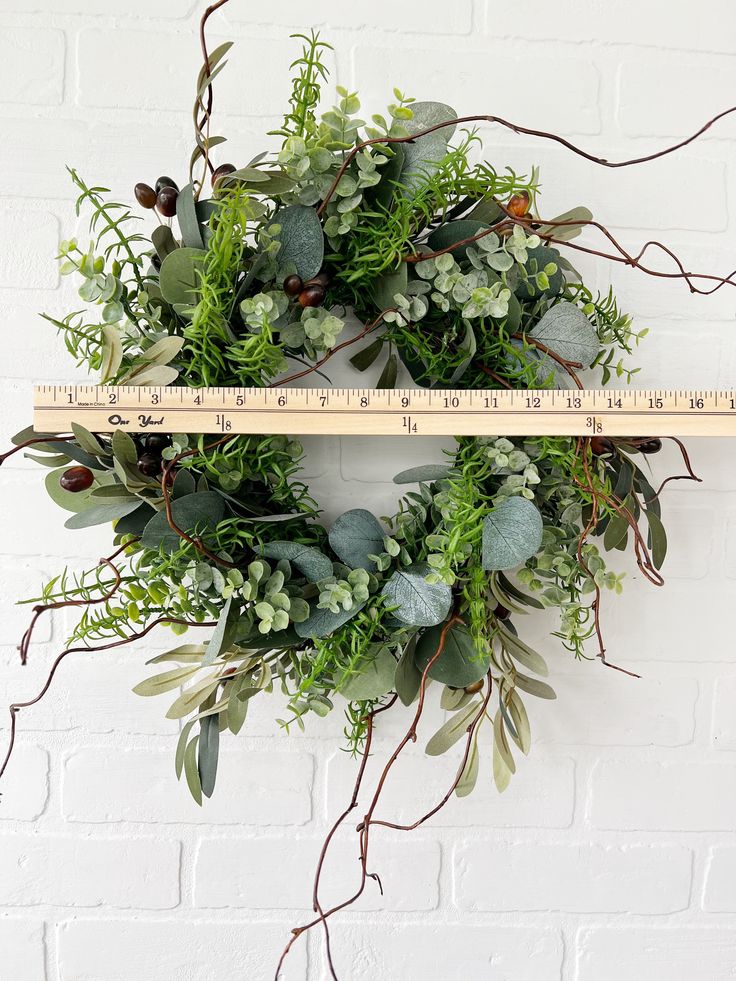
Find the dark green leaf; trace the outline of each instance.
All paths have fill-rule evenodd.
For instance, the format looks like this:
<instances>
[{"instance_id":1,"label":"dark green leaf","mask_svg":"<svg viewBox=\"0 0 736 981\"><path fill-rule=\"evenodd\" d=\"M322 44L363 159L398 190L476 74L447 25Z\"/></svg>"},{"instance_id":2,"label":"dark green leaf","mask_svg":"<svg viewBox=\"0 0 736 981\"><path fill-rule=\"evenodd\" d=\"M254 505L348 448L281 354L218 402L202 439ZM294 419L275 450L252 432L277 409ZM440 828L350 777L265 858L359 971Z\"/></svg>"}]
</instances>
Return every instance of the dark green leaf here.
<instances>
[{"instance_id":1,"label":"dark green leaf","mask_svg":"<svg viewBox=\"0 0 736 981\"><path fill-rule=\"evenodd\" d=\"M398 360L395 354L391 353L388 358L386 363L376 384L376 389L391 389L395 388L398 371Z\"/></svg>"},{"instance_id":2,"label":"dark green leaf","mask_svg":"<svg viewBox=\"0 0 736 981\"><path fill-rule=\"evenodd\" d=\"M308 619L295 625L296 633L303 638L320 638L329 635L357 614L366 604L361 603L353 606L349 611L341 610L337 613L324 609L315 609Z\"/></svg>"},{"instance_id":3,"label":"dark green leaf","mask_svg":"<svg viewBox=\"0 0 736 981\"><path fill-rule=\"evenodd\" d=\"M349 700L365 700L379 698L393 689L397 663L390 649L381 647L375 656L361 666L356 673L349 675L347 679L341 683L339 690L344 697Z\"/></svg>"},{"instance_id":4,"label":"dark green leaf","mask_svg":"<svg viewBox=\"0 0 736 981\"><path fill-rule=\"evenodd\" d=\"M525 266L530 276L542 270L550 263L555 263L558 267L556 272L549 276L549 286L545 289L540 289L533 279L520 281L516 289L516 295L523 299L536 298L542 295L555 296L561 291L563 283L563 275L560 266L560 256L558 250L542 245L527 251L528 259Z\"/></svg>"},{"instance_id":5,"label":"dark green leaf","mask_svg":"<svg viewBox=\"0 0 736 981\"><path fill-rule=\"evenodd\" d=\"M178 249L170 253L162 262L159 282L161 291L164 298L169 304L181 304L194 305L199 284L199 271L202 267L206 253L201 249L187 247Z\"/></svg>"},{"instance_id":6,"label":"dark green leaf","mask_svg":"<svg viewBox=\"0 0 736 981\"><path fill-rule=\"evenodd\" d=\"M378 554L384 551L383 540L385 533L381 525L372 513L364 509L354 509L344 513L336 519L328 535L330 545L335 553L344 563L352 568L362 568L372 572L376 569L375 562L368 556Z\"/></svg>"},{"instance_id":7,"label":"dark green leaf","mask_svg":"<svg viewBox=\"0 0 736 981\"><path fill-rule=\"evenodd\" d=\"M427 243L433 251L441 251L457 243L474 236L489 227L483 222L471 219L460 219L447 222L436 229L428 236ZM465 257L468 245L464 245L452 249L450 253L455 259L459 260Z\"/></svg>"},{"instance_id":8,"label":"dark green leaf","mask_svg":"<svg viewBox=\"0 0 736 981\"><path fill-rule=\"evenodd\" d=\"M233 636L239 613L239 608L236 604L234 607L230 596L223 606L216 626L210 639L206 646L203 658L201 663L203 667L211 666L223 652L227 650L233 640Z\"/></svg>"},{"instance_id":9,"label":"dark green leaf","mask_svg":"<svg viewBox=\"0 0 736 981\"><path fill-rule=\"evenodd\" d=\"M64 527L71 529L79 529L107 523L129 514L139 506L137 500L93 507L88 508L81 512L74 514L66 520Z\"/></svg>"},{"instance_id":10,"label":"dark green leaf","mask_svg":"<svg viewBox=\"0 0 736 981\"><path fill-rule=\"evenodd\" d=\"M333 562L319 549L289 541L274 541L264 545L260 551L260 555L264 557L279 560L286 559L301 572L310 581L315 582L333 575Z\"/></svg>"},{"instance_id":11,"label":"dark green leaf","mask_svg":"<svg viewBox=\"0 0 736 981\"><path fill-rule=\"evenodd\" d=\"M219 751L219 715L210 715L200 720L200 735L198 749L198 771L201 788L203 795L210 799L214 791L217 771Z\"/></svg>"},{"instance_id":12,"label":"dark green leaf","mask_svg":"<svg viewBox=\"0 0 736 981\"><path fill-rule=\"evenodd\" d=\"M194 249L204 249L204 243L201 227L197 215L192 184L183 187L177 196L176 207L176 213L182 236L182 243L184 247Z\"/></svg>"},{"instance_id":13,"label":"dark green leaf","mask_svg":"<svg viewBox=\"0 0 736 981\"><path fill-rule=\"evenodd\" d=\"M365 371L374 363L381 351L384 343L383 338L379 338L362 349L350 359L350 363L359 371Z\"/></svg>"},{"instance_id":14,"label":"dark green leaf","mask_svg":"<svg viewBox=\"0 0 736 981\"><path fill-rule=\"evenodd\" d=\"M407 263L401 262L397 270L385 270L371 285L371 291L375 305L380 310L386 310L396 307L395 294L405 295L407 289L408 279Z\"/></svg>"},{"instance_id":15,"label":"dark green leaf","mask_svg":"<svg viewBox=\"0 0 736 981\"><path fill-rule=\"evenodd\" d=\"M292 262L297 274L304 280L310 279L320 271L324 255L324 237L320 220L314 208L301 205L292 205L278 210L274 220L281 228L279 239L281 246L277 255L278 262L282 266Z\"/></svg>"},{"instance_id":16,"label":"dark green leaf","mask_svg":"<svg viewBox=\"0 0 736 981\"><path fill-rule=\"evenodd\" d=\"M421 675L416 666L414 656L417 638L413 637L405 647L397 665L395 675L395 688L401 702L407 706L413 703L419 692L421 683Z\"/></svg>"},{"instance_id":17,"label":"dark green leaf","mask_svg":"<svg viewBox=\"0 0 736 981\"><path fill-rule=\"evenodd\" d=\"M223 518L225 513L225 505L221 496L213 491L207 491L188 495L172 502L172 518L178 527L190 534L196 530L201 531L217 525ZM144 529L141 541L144 547L155 549L162 547L167 552L175 550L181 542L181 537L169 526L165 510L153 517Z\"/></svg>"},{"instance_id":18,"label":"dark green leaf","mask_svg":"<svg viewBox=\"0 0 736 981\"><path fill-rule=\"evenodd\" d=\"M428 676L444 684L459 688L472 684L485 676L489 668L490 658L480 656L469 632L463 624L455 624L446 633L444 649L429 671ZM422 633L417 643L415 661L418 672L423 673L438 650L444 624L438 624Z\"/></svg>"},{"instance_id":19,"label":"dark green leaf","mask_svg":"<svg viewBox=\"0 0 736 981\"><path fill-rule=\"evenodd\" d=\"M174 237L172 230L168 225L163 224L157 226L153 231L151 237L152 243L161 262L165 260L167 256L178 249L179 245Z\"/></svg>"}]
</instances>

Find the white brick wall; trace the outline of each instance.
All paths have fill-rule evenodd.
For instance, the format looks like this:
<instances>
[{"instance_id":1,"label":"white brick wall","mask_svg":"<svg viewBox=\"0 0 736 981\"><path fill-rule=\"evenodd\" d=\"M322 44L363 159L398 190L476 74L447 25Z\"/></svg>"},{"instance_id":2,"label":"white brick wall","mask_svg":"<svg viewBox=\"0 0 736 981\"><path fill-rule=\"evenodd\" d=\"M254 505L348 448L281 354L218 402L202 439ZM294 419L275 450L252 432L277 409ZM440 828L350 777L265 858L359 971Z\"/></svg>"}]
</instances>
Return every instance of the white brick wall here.
<instances>
[{"instance_id":1,"label":"white brick wall","mask_svg":"<svg viewBox=\"0 0 736 981\"><path fill-rule=\"evenodd\" d=\"M735 444L710 440L691 446L704 486L674 485L665 503L672 547L666 588L658 591L632 576L623 599L608 604L610 656L642 673L640 681L569 659L535 626L560 696L556 703L528 702L536 744L503 798L491 788L486 762L476 794L455 802L413 836L375 832L373 865L383 878L384 898L372 883L359 908L334 923L333 936L340 977L352 981L457 981L471 976L496 981L725 981L736 975L736 658L731 621L736 560ZM216 798L199 810L173 778L174 728L163 719L165 705L130 695L148 652L140 649L67 661L47 702L22 718L18 749L0 799L0 981L269 981L289 929L310 906L310 878L322 834L349 794L355 765L340 749L340 719L329 719L287 739L276 731L268 704L255 708L242 735L227 745ZM416 97L451 100L461 112L493 112L527 124L552 128L611 158L639 155L696 129L709 114L733 102L735 12L731 0L705 0L699 5L643 0L502 4L495 0L352 3L232 0L226 16L213 19L213 37L237 41L218 93L219 125L231 140L221 159L246 160L283 110L291 29L321 26L333 44L336 78L364 93L367 112L381 110L395 84ZM58 234L76 229L65 163L129 200L134 181L183 174L191 143L189 109L198 62L195 0L0 0L0 322L0 428L4 437L26 424L31 380L77 378L53 332L35 314L72 309L75 293L58 278L53 259ZM681 154L639 170L599 172L556 148L487 128L488 154L499 167L540 165L549 213L585 202L633 247L655 234L672 243L693 269L734 268L734 122L730 122ZM66 533L42 490L40 473L16 458L0 474L0 700L34 693L69 621L42 624L29 666L21 671L14 651L25 616L10 605L65 561L93 561L107 550L104 533ZM710 299L690 296L683 286L581 260L591 283L616 286L622 305L652 330L641 351L640 385L733 386L736 374L735 294L725 289ZM331 514L359 502L383 512L392 509L394 471L438 456L440 446L345 439L310 445L309 471ZM412 821L437 799L451 777L454 761L424 759L422 737L388 787L382 815ZM350 830L337 840L325 887L327 901L357 880ZM327 981L319 936L297 948L286 976L294 981ZM402 724L397 717L379 728L371 774ZM0 707L0 739L5 740L7 718Z\"/></svg>"}]
</instances>

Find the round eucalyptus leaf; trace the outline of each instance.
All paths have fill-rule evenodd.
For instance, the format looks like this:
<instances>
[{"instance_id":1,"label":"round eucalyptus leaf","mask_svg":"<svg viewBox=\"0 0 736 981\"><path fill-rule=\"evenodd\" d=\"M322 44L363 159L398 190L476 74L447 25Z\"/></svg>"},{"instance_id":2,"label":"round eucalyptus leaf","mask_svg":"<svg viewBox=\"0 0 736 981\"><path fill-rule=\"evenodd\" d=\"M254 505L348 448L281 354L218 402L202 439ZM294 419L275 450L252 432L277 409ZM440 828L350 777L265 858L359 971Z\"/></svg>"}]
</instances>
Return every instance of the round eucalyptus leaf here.
<instances>
[{"instance_id":1,"label":"round eucalyptus leaf","mask_svg":"<svg viewBox=\"0 0 736 981\"><path fill-rule=\"evenodd\" d=\"M455 624L447 630L443 650L428 672L428 677L453 687L462 688L479 680L487 674L491 657L481 657L478 652L467 628L461 624ZM418 640L415 653L415 664L419 672L423 673L436 653L439 645L444 624L438 624L423 632Z\"/></svg>"},{"instance_id":2,"label":"round eucalyptus leaf","mask_svg":"<svg viewBox=\"0 0 736 981\"><path fill-rule=\"evenodd\" d=\"M384 599L387 606L396 607L392 612L397 619L411 626L430 626L446 620L453 599L450 587L443 583L428 583L425 577L432 569L425 563L417 563L395 571L383 588Z\"/></svg>"},{"instance_id":3,"label":"round eucalyptus leaf","mask_svg":"<svg viewBox=\"0 0 736 981\"><path fill-rule=\"evenodd\" d=\"M565 360L578 363L587 368L592 364L600 349L600 342L597 334L589 319L578 306L567 301L562 301L549 308L528 335L541 342Z\"/></svg>"},{"instance_id":4,"label":"round eucalyptus leaf","mask_svg":"<svg viewBox=\"0 0 736 981\"><path fill-rule=\"evenodd\" d=\"M159 284L164 299L171 304L180 304L193 305L196 301L196 293L199 283L199 272L206 254L202 249L186 247L170 252L162 262L159 277Z\"/></svg>"},{"instance_id":5,"label":"round eucalyptus leaf","mask_svg":"<svg viewBox=\"0 0 736 981\"><path fill-rule=\"evenodd\" d=\"M459 219L444 223L432 232L428 237L427 242L433 251L440 251L466 239L471 238L489 227L481 221L470 219ZM460 260L466 255L468 245L462 245L452 249L450 253L455 259Z\"/></svg>"},{"instance_id":6,"label":"round eucalyptus leaf","mask_svg":"<svg viewBox=\"0 0 736 981\"><path fill-rule=\"evenodd\" d=\"M332 575L333 565L330 559L322 552L316 548L289 541L274 541L264 545L260 551L262 557L279 560L286 559L301 572L309 581L316 582Z\"/></svg>"},{"instance_id":7,"label":"round eucalyptus leaf","mask_svg":"<svg viewBox=\"0 0 736 981\"><path fill-rule=\"evenodd\" d=\"M205 491L184 496L172 502L171 510L174 523L181 529L189 533L215 525L223 519L225 512L225 503L222 496L213 491ZM170 527L165 511L160 511L146 525L141 540L142 545L147 548L157 549L161 547L167 552L175 550L181 542L180 536Z\"/></svg>"},{"instance_id":8,"label":"round eucalyptus leaf","mask_svg":"<svg viewBox=\"0 0 736 981\"><path fill-rule=\"evenodd\" d=\"M297 634L302 638L320 638L328 635L352 618L365 606L365 602L354 605L347 611L342 609L335 613L327 609L316 609L306 620L294 625Z\"/></svg>"},{"instance_id":9,"label":"round eucalyptus leaf","mask_svg":"<svg viewBox=\"0 0 736 981\"><path fill-rule=\"evenodd\" d=\"M482 562L484 570L499 571L513 568L524 562L538 551L542 541L543 525L541 514L533 503L522 497L512 497L506 499L496 507L484 518L482 533Z\"/></svg>"},{"instance_id":10,"label":"round eucalyptus leaf","mask_svg":"<svg viewBox=\"0 0 736 981\"><path fill-rule=\"evenodd\" d=\"M560 265L560 255L558 251L545 245L541 245L527 251L528 260L525 266L530 275L543 270L548 263L555 263L558 270L549 277L549 286L545 289L540 289L534 280L521 280L515 290L516 295L522 299L537 298L543 295L553 296L558 294L562 288L563 282L563 274Z\"/></svg>"},{"instance_id":11,"label":"round eucalyptus leaf","mask_svg":"<svg viewBox=\"0 0 736 981\"><path fill-rule=\"evenodd\" d=\"M314 208L301 205L292 205L278 210L273 223L281 227L279 238L281 245L277 257L280 266L293 262L297 274L304 280L308 280L320 271L324 256L324 237L321 222Z\"/></svg>"},{"instance_id":12,"label":"round eucalyptus leaf","mask_svg":"<svg viewBox=\"0 0 736 981\"><path fill-rule=\"evenodd\" d=\"M365 700L379 698L393 690L397 664L396 659L388 648L382 647L373 658L360 667L357 673L350 675L341 685L339 690L344 697L349 700Z\"/></svg>"},{"instance_id":13,"label":"round eucalyptus leaf","mask_svg":"<svg viewBox=\"0 0 736 981\"><path fill-rule=\"evenodd\" d=\"M423 136L410 143L403 144L404 156L400 183L411 192L426 182L427 177L436 171L439 163L446 156L448 143L455 131L455 125L449 125ZM457 118L457 113L448 105L437 102L416 102L411 105L413 118L405 124L410 133L421 132L434 126Z\"/></svg>"},{"instance_id":14,"label":"round eucalyptus leaf","mask_svg":"<svg viewBox=\"0 0 736 981\"><path fill-rule=\"evenodd\" d=\"M381 525L372 513L364 509L354 509L344 513L337 518L329 532L328 538L330 545L335 553L344 563L352 568L360 568L370 571L376 570L375 562L368 556L378 554L384 551L383 540L385 533Z\"/></svg>"}]
</instances>

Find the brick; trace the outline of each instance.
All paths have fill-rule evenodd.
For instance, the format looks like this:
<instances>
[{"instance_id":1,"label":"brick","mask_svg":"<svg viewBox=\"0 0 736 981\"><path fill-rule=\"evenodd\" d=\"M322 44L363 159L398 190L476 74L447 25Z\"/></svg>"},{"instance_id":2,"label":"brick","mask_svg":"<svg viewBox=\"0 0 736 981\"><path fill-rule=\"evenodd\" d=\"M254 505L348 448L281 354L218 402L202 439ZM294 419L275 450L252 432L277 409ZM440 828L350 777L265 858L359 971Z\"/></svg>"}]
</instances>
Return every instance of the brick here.
<instances>
[{"instance_id":1,"label":"brick","mask_svg":"<svg viewBox=\"0 0 736 981\"><path fill-rule=\"evenodd\" d=\"M49 761L48 754L38 746L24 745L19 735L14 752L2 781L2 794L0 798L0 821L34 821L43 814L47 804L49 789ZM7 737L7 732L1 732L3 748ZM4 714L2 720L5 725L6 718Z\"/></svg>"},{"instance_id":2,"label":"brick","mask_svg":"<svg viewBox=\"0 0 736 981\"><path fill-rule=\"evenodd\" d=\"M288 938L290 924L259 922L208 922L188 917L175 920L153 921L129 920L89 921L79 920L62 923L58 931L60 981L139 981L143 978L159 981L201 981L218 978L271 978L279 955ZM304 943L295 945L282 977L284 981L304 981L307 975L306 949Z\"/></svg>"},{"instance_id":3,"label":"brick","mask_svg":"<svg viewBox=\"0 0 736 981\"><path fill-rule=\"evenodd\" d=\"M619 672L609 671L598 663L582 663L575 665L575 670L553 677L552 682L558 698L549 703L527 698L526 703L531 714L534 745L547 743L584 745L671 746L686 745L692 741L695 729L695 707L698 696L698 682L692 678L669 677L661 679L650 677L647 671L641 679L633 679ZM615 619L625 602L623 598L615 597L605 612L604 626ZM628 617L624 617L629 634L633 639L638 632ZM611 654L616 664L628 661L628 650L623 658Z\"/></svg>"},{"instance_id":4,"label":"brick","mask_svg":"<svg viewBox=\"0 0 736 981\"><path fill-rule=\"evenodd\" d=\"M312 909L312 884L323 839L219 839L202 840L197 856L195 872L195 906L211 909L243 908L254 909ZM438 883L440 868L440 848L436 842L416 839L392 841L377 836L371 845L369 869L379 872L383 886L383 898L374 882L370 881L354 910L419 911L434 909L438 903ZM359 881L358 840L356 835L350 840L334 840L322 871L320 899L325 908L341 901L355 890Z\"/></svg>"},{"instance_id":5,"label":"brick","mask_svg":"<svg viewBox=\"0 0 736 981\"><path fill-rule=\"evenodd\" d=\"M736 719L734 709L736 705L736 678L730 677L717 678L715 690L713 709L712 737L714 745L719 749L726 750L736 749Z\"/></svg>"},{"instance_id":6,"label":"brick","mask_svg":"<svg viewBox=\"0 0 736 981\"><path fill-rule=\"evenodd\" d=\"M736 847L727 845L719 845L711 848L709 852L703 898L703 908L710 912L736 912Z\"/></svg>"},{"instance_id":7,"label":"brick","mask_svg":"<svg viewBox=\"0 0 736 981\"><path fill-rule=\"evenodd\" d=\"M691 981L696 978L706 978L710 981L730 981L736 969L736 937L732 930L700 928L680 925L675 928L638 928L625 926L581 931L578 938L577 967L576 981L618 981L626 977L639 978L646 977L647 981Z\"/></svg>"},{"instance_id":8,"label":"brick","mask_svg":"<svg viewBox=\"0 0 736 981\"><path fill-rule=\"evenodd\" d=\"M182 823L298 825L309 821L312 774L312 758L306 754L275 751L223 752L215 796L201 808L191 799L185 784L177 786L173 766L174 745L168 751L90 748L81 749L70 756L65 765L63 791L63 809L67 820L95 823L129 821L148 823ZM91 785L110 790L92 795L88 792Z\"/></svg>"},{"instance_id":9,"label":"brick","mask_svg":"<svg viewBox=\"0 0 736 981\"><path fill-rule=\"evenodd\" d=\"M29 29L4 26L0 35L0 98L3 103L28 105L53 106L60 104L63 98L65 45L63 31L36 27Z\"/></svg>"},{"instance_id":10,"label":"brick","mask_svg":"<svg viewBox=\"0 0 736 981\"><path fill-rule=\"evenodd\" d=\"M201 54L195 33L175 34L117 28L113 31L89 27L80 33L78 45L78 81L77 100L80 105L144 110L165 108L170 111L190 111L194 97L191 67L201 65ZM281 117L286 110L291 89L289 67L298 50L289 38L276 41L263 38L254 43L243 44L232 49L227 67L217 79L217 112L224 115ZM120 73L131 63L147 65L146 71L127 74L125 86L119 85ZM210 50L226 38L211 37ZM329 100L329 85L324 96ZM165 49L166 59L160 57Z\"/></svg>"},{"instance_id":11,"label":"brick","mask_svg":"<svg viewBox=\"0 0 736 981\"><path fill-rule=\"evenodd\" d=\"M670 830L685 831L730 830L733 824L732 803L736 787L736 765L728 763L693 762L646 762L633 759L628 761L602 761L597 764L592 774L591 821L594 827L628 830Z\"/></svg>"},{"instance_id":12,"label":"brick","mask_svg":"<svg viewBox=\"0 0 736 981\"><path fill-rule=\"evenodd\" d=\"M732 10L729 0L710 0L706 16L695 19L685 6L671 5L665 18L657 4L642 4L634 0L622 0L614 6L596 3L582 9L574 0L563 0L554 7L541 11L535 0L523 0L515 5L513 17L499 18L497 5L490 0L486 0L486 30L495 37L521 37L550 44L551 38L567 42L590 41L606 44L644 45L659 48L679 48L696 50L733 52L728 30L719 30L719 25L729 24ZM652 89L658 83L653 78Z\"/></svg>"},{"instance_id":13,"label":"brick","mask_svg":"<svg viewBox=\"0 0 736 981\"><path fill-rule=\"evenodd\" d=\"M15 558L0 556L0 595L9 599L18 601L39 596L44 582L49 578L47 573L40 568L37 562ZM32 616L32 606L14 604L6 606L0 619L0 645L17 645L26 629ZM37 622L33 635L36 642L48 641L51 637L51 614L44 614Z\"/></svg>"},{"instance_id":14,"label":"brick","mask_svg":"<svg viewBox=\"0 0 736 981\"><path fill-rule=\"evenodd\" d=\"M736 84L736 67L731 59L678 54L665 51L655 58L626 58L619 68L619 92L617 117L623 133L634 136L668 136L680 139L696 131L721 108L716 93L718 88L733 89ZM704 135L704 139L733 139L736 133L733 122L728 118L716 124ZM667 95L675 86L678 92L676 106Z\"/></svg>"},{"instance_id":15,"label":"brick","mask_svg":"<svg viewBox=\"0 0 736 981\"><path fill-rule=\"evenodd\" d=\"M57 264L54 259L58 249L59 225L57 218L40 207L30 206L4 205L0 207L0 282L3 288L26 290L53 289L58 285Z\"/></svg>"},{"instance_id":16,"label":"brick","mask_svg":"<svg viewBox=\"0 0 736 981\"><path fill-rule=\"evenodd\" d=\"M454 865L454 893L456 906L466 911L556 911L592 913L670 913L688 908L692 874L692 852L685 847L625 846L581 843L571 844L519 842L512 843L489 840L475 840L457 846Z\"/></svg>"},{"instance_id":17,"label":"brick","mask_svg":"<svg viewBox=\"0 0 736 981\"><path fill-rule=\"evenodd\" d=\"M151 909L171 909L179 904L180 843L152 838L119 838L111 839L13 835L2 838L0 846L0 906L33 906L38 905Z\"/></svg>"},{"instance_id":18,"label":"brick","mask_svg":"<svg viewBox=\"0 0 736 981\"><path fill-rule=\"evenodd\" d=\"M103 6L99 0L0 0L0 11L55 13L72 15L109 16L111 11ZM118 14L127 17L147 17L183 19L191 14L194 4L189 0L157 0L155 9L145 0L126 0L125 7L118 10Z\"/></svg>"},{"instance_id":19,"label":"brick","mask_svg":"<svg viewBox=\"0 0 736 981\"><path fill-rule=\"evenodd\" d=\"M350 981L421 981L470 977L497 978L501 981L559 981L562 961L562 942L558 933L545 929L485 926L471 926L463 924L361 924L345 929L339 939L333 938L337 969L350 969Z\"/></svg>"},{"instance_id":20,"label":"brick","mask_svg":"<svg viewBox=\"0 0 736 981\"><path fill-rule=\"evenodd\" d=\"M359 5L335 3L335 0L313 0L309 9L309 24L315 27L324 25L331 28L366 29L412 34L466 34L470 31L472 20L472 0L461 0L450 7L439 0L427 0L422 6L421 16L409 5L396 5L387 0L377 0L369 7L364 8ZM273 10L236 7L225 10L225 17L234 24L265 23L269 25L282 25L293 26L303 30L304 18L297 7L277 6Z\"/></svg>"},{"instance_id":21,"label":"brick","mask_svg":"<svg viewBox=\"0 0 736 981\"><path fill-rule=\"evenodd\" d=\"M472 795L461 800L453 796L448 803L432 820L433 827L468 827L478 824L488 827L567 827L571 823L574 803L574 764L570 758L542 758L538 755L520 760L517 772L505 793L499 795L492 783L490 754L481 752L481 777ZM423 746L432 730L428 727L427 736L420 735L421 745L412 751L407 750L393 770L382 794L381 816L386 819L406 823L413 822L437 804L452 782L458 763L453 753L434 759L423 755ZM328 761L327 810L330 817L339 814L350 798L356 770L356 762L341 752ZM394 747L376 745L373 763L373 783L369 774L365 781L366 792L361 799L361 807L368 801L368 788L374 786L378 766L384 765Z\"/></svg>"},{"instance_id":22,"label":"brick","mask_svg":"<svg viewBox=\"0 0 736 981\"><path fill-rule=\"evenodd\" d=\"M451 105L460 116L493 113L528 126L574 133L597 133L600 128L598 101L599 74L591 60L535 58L534 73L519 72L519 59L499 50L489 50L487 45L475 53L466 46L443 45L441 51L405 44L394 47L359 44L355 49L352 86L360 91L362 102L371 112L384 111L387 103L393 101L392 86L421 101L436 100ZM512 87L498 86L495 80L504 76L515 78ZM540 85L538 79L544 75L548 84ZM494 71L488 72L485 66L491 63ZM381 64L381 72L375 73L376 64Z\"/></svg>"},{"instance_id":23,"label":"brick","mask_svg":"<svg viewBox=\"0 0 736 981\"><path fill-rule=\"evenodd\" d=\"M3 917L0 920L0 951L2 951L2 968L7 978L13 981L46 981L44 925L40 922Z\"/></svg>"}]
</instances>

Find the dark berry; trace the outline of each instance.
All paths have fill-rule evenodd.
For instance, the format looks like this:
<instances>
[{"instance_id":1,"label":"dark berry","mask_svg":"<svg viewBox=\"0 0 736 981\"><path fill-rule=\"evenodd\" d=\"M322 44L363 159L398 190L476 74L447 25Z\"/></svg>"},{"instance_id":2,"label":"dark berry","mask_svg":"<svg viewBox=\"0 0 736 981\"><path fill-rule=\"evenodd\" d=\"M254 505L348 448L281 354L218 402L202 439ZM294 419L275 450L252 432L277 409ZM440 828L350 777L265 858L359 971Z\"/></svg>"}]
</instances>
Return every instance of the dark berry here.
<instances>
[{"instance_id":1,"label":"dark berry","mask_svg":"<svg viewBox=\"0 0 736 981\"><path fill-rule=\"evenodd\" d=\"M653 438L643 442L638 445L638 450L644 454L654 454L658 452L662 449L662 441L658 438Z\"/></svg>"},{"instance_id":2,"label":"dark berry","mask_svg":"<svg viewBox=\"0 0 736 981\"><path fill-rule=\"evenodd\" d=\"M173 217L176 213L176 205L179 192L175 187L165 186L158 192L157 201L157 207L160 213L165 217Z\"/></svg>"},{"instance_id":3,"label":"dark berry","mask_svg":"<svg viewBox=\"0 0 736 981\"><path fill-rule=\"evenodd\" d=\"M150 477L156 477L161 473L162 467L161 456L146 452L138 459L138 468L143 475Z\"/></svg>"},{"instance_id":4,"label":"dark berry","mask_svg":"<svg viewBox=\"0 0 736 981\"><path fill-rule=\"evenodd\" d=\"M484 684L484 680L482 679L468 685L464 689L465 693L470 694L474 694L478 692L482 689Z\"/></svg>"},{"instance_id":5,"label":"dark berry","mask_svg":"<svg viewBox=\"0 0 736 981\"><path fill-rule=\"evenodd\" d=\"M326 289L329 284L330 280L329 275L325 272L321 272L306 282L305 286L317 285L321 285Z\"/></svg>"},{"instance_id":6,"label":"dark berry","mask_svg":"<svg viewBox=\"0 0 736 981\"><path fill-rule=\"evenodd\" d=\"M299 302L302 307L319 307L324 301L326 293L324 287L318 284L315 284L310 286L306 286L299 294Z\"/></svg>"},{"instance_id":7,"label":"dark berry","mask_svg":"<svg viewBox=\"0 0 736 981\"><path fill-rule=\"evenodd\" d=\"M611 440L606 437L598 436L590 438L590 444L593 455L598 456L613 452L614 446Z\"/></svg>"},{"instance_id":8,"label":"dark berry","mask_svg":"<svg viewBox=\"0 0 736 981\"><path fill-rule=\"evenodd\" d=\"M227 163L218 166L212 174L211 179L212 186L214 187L221 178L228 176L236 171L237 168L232 164Z\"/></svg>"},{"instance_id":9,"label":"dark berry","mask_svg":"<svg viewBox=\"0 0 736 981\"><path fill-rule=\"evenodd\" d=\"M160 256L155 252L151 257L151 262L153 266L157 271L160 270L162 262Z\"/></svg>"},{"instance_id":10,"label":"dark berry","mask_svg":"<svg viewBox=\"0 0 736 981\"><path fill-rule=\"evenodd\" d=\"M525 191L518 194L514 194L510 199L506 206L508 212L515 217L521 217L525 216L529 209L530 205L530 195Z\"/></svg>"},{"instance_id":11,"label":"dark berry","mask_svg":"<svg viewBox=\"0 0 736 981\"><path fill-rule=\"evenodd\" d=\"M291 297L297 296L302 290L304 285L302 280L298 275L294 274L286 277L283 284L284 292Z\"/></svg>"},{"instance_id":12,"label":"dark berry","mask_svg":"<svg viewBox=\"0 0 736 981\"><path fill-rule=\"evenodd\" d=\"M170 445L171 441L170 437L163 434L156 433L148 436L145 441L146 452L150 454L161 454L162 451Z\"/></svg>"},{"instance_id":13,"label":"dark berry","mask_svg":"<svg viewBox=\"0 0 736 981\"><path fill-rule=\"evenodd\" d=\"M143 208L152 209L156 206L157 195L155 190L146 183L137 183L134 189L134 193L137 201Z\"/></svg>"},{"instance_id":14,"label":"dark berry","mask_svg":"<svg viewBox=\"0 0 736 981\"><path fill-rule=\"evenodd\" d=\"M505 607L500 604L498 604L493 612L495 617L501 620L505 620L509 618L511 611Z\"/></svg>"},{"instance_id":15,"label":"dark berry","mask_svg":"<svg viewBox=\"0 0 736 981\"><path fill-rule=\"evenodd\" d=\"M77 493L89 489L92 485L94 481L94 476L91 470L84 466L77 466L68 469L60 476L60 486L65 490L73 493Z\"/></svg>"},{"instance_id":16,"label":"dark berry","mask_svg":"<svg viewBox=\"0 0 736 981\"><path fill-rule=\"evenodd\" d=\"M171 178L167 176L160 176L156 182L155 189L157 196L164 187L169 187L178 191L179 189L177 183Z\"/></svg>"}]
</instances>

